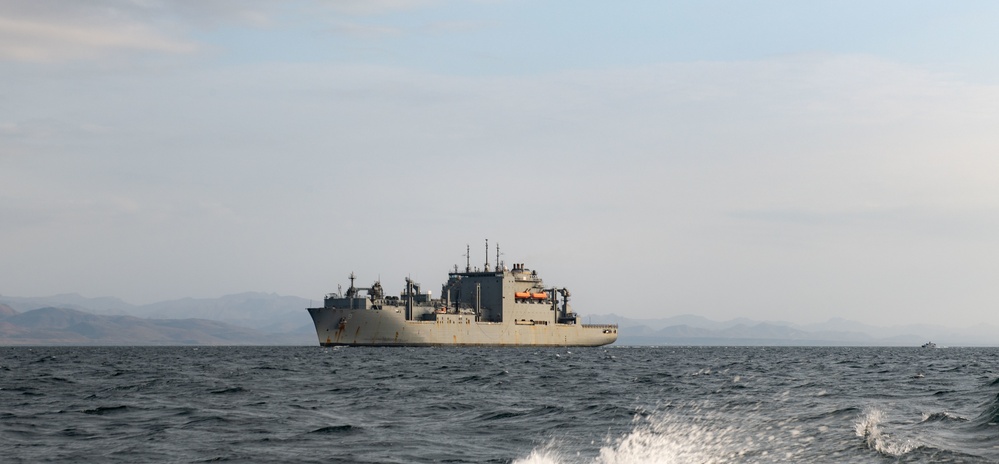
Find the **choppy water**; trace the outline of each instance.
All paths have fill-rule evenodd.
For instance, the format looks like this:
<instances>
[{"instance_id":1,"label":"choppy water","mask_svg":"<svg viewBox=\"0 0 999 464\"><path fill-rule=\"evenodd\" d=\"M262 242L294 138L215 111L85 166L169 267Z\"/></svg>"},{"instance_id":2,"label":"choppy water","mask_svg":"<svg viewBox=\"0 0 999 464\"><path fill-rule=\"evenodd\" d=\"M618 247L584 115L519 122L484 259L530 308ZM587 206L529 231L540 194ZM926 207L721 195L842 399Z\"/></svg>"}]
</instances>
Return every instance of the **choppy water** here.
<instances>
[{"instance_id":1,"label":"choppy water","mask_svg":"<svg viewBox=\"0 0 999 464\"><path fill-rule=\"evenodd\" d=\"M47 348L0 348L0 452L3 462L73 461L128 462L154 461L321 462L684 463L762 462L999 462L999 349L840 348L622 347L556 349L240 347L183 347Z\"/></svg>"}]
</instances>

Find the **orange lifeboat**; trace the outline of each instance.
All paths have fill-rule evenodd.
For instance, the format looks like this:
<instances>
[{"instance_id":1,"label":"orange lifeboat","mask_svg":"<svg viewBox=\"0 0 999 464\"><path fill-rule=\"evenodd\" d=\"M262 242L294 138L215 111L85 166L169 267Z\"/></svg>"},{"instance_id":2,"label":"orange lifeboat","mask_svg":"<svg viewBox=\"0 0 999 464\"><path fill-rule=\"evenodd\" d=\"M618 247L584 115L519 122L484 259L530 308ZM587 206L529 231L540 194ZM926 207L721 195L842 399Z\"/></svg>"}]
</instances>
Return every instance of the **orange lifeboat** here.
<instances>
[{"instance_id":1,"label":"orange lifeboat","mask_svg":"<svg viewBox=\"0 0 999 464\"><path fill-rule=\"evenodd\" d=\"M546 293L533 293L532 296L535 299L543 300L548 298L548 294Z\"/></svg>"},{"instance_id":2,"label":"orange lifeboat","mask_svg":"<svg viewBox=\"0 0 999 464\"><path fill-rule=\"evenodd\" d=\"M515 298L520 299L527 299L531 298L531 293L527 292L516 292L515 294Z\"/></svg>"}]
</instances>

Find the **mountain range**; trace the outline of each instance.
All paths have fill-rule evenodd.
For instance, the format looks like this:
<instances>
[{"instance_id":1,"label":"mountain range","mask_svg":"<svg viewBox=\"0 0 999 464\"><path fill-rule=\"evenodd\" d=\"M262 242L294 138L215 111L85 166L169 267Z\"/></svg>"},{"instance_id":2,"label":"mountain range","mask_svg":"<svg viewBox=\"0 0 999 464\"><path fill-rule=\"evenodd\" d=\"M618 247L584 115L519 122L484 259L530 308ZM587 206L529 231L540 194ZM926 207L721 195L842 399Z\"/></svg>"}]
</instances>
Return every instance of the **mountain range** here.
<instances>
[{"instance_id":1,"label":"mountain range","mask_svg":"<svg viewBox=\"0 0 999 464\"><path fill-rule=\"evenodd\" d=\"M305 309L314 302L300 297L252 292L202 299L187 298L134 306L114 297L88 298L73 294L29 298L0 296L0 345L177 345L200 344L227 345L316 345L315 333L311 319ZM694 315L683 315L654 319L636 319L611 314L584 316L584 323L617 323L620 327L617 345L736 345L917 346L929 340L945 346L999 345L999 330L993 326L983 325L962 329L928 325L904 325L882 327L836 318L821 323L802 325L779 321L763 321L741 318L718 322Z\"/></svg>"},{"instance_id":2,"label":"mountain range","mask_svg":"<svg viewBox=\"0 0 999 464\"><path fill-rule=\"evenodd\" d=\"M885 327L871 325L839 318L833 318L821 323L797 324L781 321L760 321L744 318L739 318L718 322L694 315L682 315L658 319L634 319L613 315L593 315L585 318L587 322L600 323L615 323L620 326L618 344L630 345L731 345L754 346L762 345L785 346L918 346L930 340L942 346L999 346L999 328L985 324L964 328L955 328L923 324L905 324Z\"/></svg>"},{"instance_id":3,"label":"mountain range","mask_svg":"<svg viewBox=\"0 0 999 464\"><path fill-rule=\"evenodd\" d=\"M87 298L74 294L26 298L0 296L0 345L304 345L315 344L315 330L305 309L310 302L306 299L262 293L242 293L211 299L188 298L145 305L132 305L116 298Z\"/></svg>"}]
</instances>

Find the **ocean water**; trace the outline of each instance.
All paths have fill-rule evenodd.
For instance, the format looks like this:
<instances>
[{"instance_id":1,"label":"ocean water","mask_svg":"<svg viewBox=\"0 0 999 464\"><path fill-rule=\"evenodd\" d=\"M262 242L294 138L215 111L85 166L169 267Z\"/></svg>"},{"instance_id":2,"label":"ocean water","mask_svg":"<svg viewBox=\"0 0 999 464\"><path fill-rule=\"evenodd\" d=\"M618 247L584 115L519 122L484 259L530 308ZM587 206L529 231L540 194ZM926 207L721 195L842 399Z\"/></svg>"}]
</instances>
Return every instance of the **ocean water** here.
<instances>
[{"instance_id":1,"label":"ocean water","mask_svg":"<svg viewBox=\"0 0 999 464\"><path fill-rule=\"evenodd\" d=\"M975 348L613 347L595 348L501 348L141 347L0 347L0 462L245 462L402 463L428 462L565 463L764 463L793 462L864 463L999 462L999 349Z\"/></svg>"}]
</instances>

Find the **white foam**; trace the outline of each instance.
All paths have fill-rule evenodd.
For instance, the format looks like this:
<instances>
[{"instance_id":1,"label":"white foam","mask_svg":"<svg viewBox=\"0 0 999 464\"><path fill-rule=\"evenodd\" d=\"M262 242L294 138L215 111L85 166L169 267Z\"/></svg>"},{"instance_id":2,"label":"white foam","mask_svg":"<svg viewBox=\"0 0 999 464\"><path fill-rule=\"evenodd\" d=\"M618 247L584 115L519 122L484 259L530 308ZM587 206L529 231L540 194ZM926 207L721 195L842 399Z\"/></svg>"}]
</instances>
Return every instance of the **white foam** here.
<instances>
[{"instance_id":1,"label":"white foam","mask_svg":"<svg viewBox=\"0 0 999 464\"><path fill-rule=\"evenodd\" d=\"M515 464L566 464L570 463L603 464L643 464L647 463L678 464L698 463L707 464L764 462L802 462L802 455L810 445L812 438L803 436L801 430L786 423L778 422L763 428L747 424L759 423L755 421L733 423L707 408L689 407L636 418L632 431L615 439L608 439L595 458L586 458L558 452L558 443L550 443L533 451L526 457L514 461ZM752 416L753 411L744 411Z\"/></svg>"},{"instance_id":2,"label":"white foam","mask_svg":"<svg viewBox=\"0 0 999 464\"><path fill-rule=\"evenodd\" d=\"M534 449L527 457L514 461L514 464L560 464L564 461L556 454L548 449Z\"/></svg>"},{"instance_id":3,"label":"white foam","mask_svg":"<svg viewBox=\"0 0 999 464\"><path fill-rule=\"evenodd\" d=\"M863 438L870 449L887 456L893 457L897 457L905 454L916 448L919 445L909 440L905 440L895 439L884 432L882 425L885 419L885 414L881 409L868 407L863 412L855 425L855 432L857 436Z\"/></svg>"},{"instance_id":4,"label":"white foam","mask_svg":"<svg viewBox=\"0 0 999 464\"><path fill-rule=\"evenodd\" d=\"M719 463L728 462L740 453L732 450L732 445L737 445L739 441L733 437L733 428L713 428L709 426L686 423L680 421L660 420L638 428L608 446L602 447L597 462L603 464L662 463Z\"/></svg>"}]
</instances>

